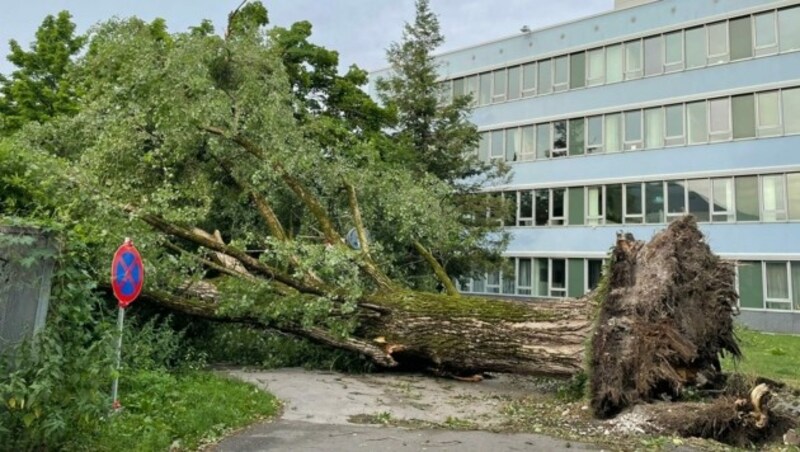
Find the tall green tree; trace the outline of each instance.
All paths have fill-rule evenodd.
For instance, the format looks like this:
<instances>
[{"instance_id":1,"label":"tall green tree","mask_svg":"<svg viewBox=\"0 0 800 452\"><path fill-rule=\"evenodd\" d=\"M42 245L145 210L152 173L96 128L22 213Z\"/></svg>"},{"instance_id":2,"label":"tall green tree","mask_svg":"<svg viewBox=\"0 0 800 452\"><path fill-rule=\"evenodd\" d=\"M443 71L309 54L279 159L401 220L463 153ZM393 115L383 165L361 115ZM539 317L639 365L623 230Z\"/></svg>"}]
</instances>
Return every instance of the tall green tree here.
<instances>
[{"instance_id":1,"label":"tall green tree","mask_svg":"<svg viewBox=\"0 0 800 452\"><path fill-rule=\"evenodd\" d=\"M74 63L74 58L82 48L86 41L86 37L75 34L76 27L67 11L62 11L56 16L50 15L46 17L37 31L29 51L25 51L16 40L10 40L11 53L6 58L16 66L10 77L0 76L0 133L11 134L29 121L44 122L60 114L74 114L78 108L78 93L74 84L67 76Z\"/></svg>"}]
</instances>

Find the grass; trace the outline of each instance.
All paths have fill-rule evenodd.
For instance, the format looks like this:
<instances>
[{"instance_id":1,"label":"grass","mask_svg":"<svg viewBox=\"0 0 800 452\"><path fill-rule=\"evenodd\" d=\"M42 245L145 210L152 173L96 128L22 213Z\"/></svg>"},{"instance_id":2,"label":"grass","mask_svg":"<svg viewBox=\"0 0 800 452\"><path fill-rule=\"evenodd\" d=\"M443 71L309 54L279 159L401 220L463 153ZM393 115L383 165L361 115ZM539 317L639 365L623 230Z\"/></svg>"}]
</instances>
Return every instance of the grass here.
<instances>
[{"instance_id":1,"label":"grass","mask_svg":"<svg viewBox=\"0 0 800 452\"><path fill-rule=\"evenodd\" d=\"M731 358L723 359L723 366L726 371L736 371L746 374L756 375L786 382L793 386L800 387L800 342L800 336L762 333L745 328L737 328L737 333L743 353L743 359L735 364Z\"/></svg>"},{"instance_id":2,"label":"grass","mask_svg":"<svg viewBox=\"0 0 800 452\"><path fill-rule=\"evenodd\" d=\"M280 403L275 397L249 384L232 380L209 372L194 371L178 374L149 371L120 379L120 400L124 409L113 416L103 425L95 443L87 449L103 451L132 450L139 451L194 450L204 444L215 442L232 431L245 426L256 420L276 415L280 408Z\"/></svg>"}]
</instances>

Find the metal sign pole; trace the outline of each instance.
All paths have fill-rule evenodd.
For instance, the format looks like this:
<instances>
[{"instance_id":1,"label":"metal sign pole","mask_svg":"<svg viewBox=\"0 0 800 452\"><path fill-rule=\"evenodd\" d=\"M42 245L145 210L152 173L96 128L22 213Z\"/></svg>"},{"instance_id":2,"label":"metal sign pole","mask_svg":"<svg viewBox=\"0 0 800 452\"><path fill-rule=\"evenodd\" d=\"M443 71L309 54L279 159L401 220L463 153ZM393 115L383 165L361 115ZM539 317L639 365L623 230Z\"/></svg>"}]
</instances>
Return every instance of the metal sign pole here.
<instances>
[{"instance_id":1,"label":"metal sign pole","mask_svg":"<svg viewBox=\"0 0 800 452\"><path fill-rule=\"evenodd\" d=\"M117 325L118 329L118 338L116 352L116 374L113 381L112 388L112 406L114 410L119 409L120 405L118 399L118 391L119 375L121 364L121 354L122 346L123 326L125 309L119 306L118 311Z\"/></svg>"}]
</instances>

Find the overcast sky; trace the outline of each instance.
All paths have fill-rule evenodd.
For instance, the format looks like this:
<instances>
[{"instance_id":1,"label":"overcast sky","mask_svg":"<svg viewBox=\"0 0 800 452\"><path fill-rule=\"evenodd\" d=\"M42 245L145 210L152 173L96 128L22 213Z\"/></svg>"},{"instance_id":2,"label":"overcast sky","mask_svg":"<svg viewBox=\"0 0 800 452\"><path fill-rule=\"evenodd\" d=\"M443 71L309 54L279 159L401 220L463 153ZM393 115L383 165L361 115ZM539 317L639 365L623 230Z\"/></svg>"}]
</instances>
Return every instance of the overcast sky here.
<instances>
[{"instance_id":1,"label":"overcast sky","mask_svg":"<svg viewBox=\"0 0 800 452\"><path fill-rule=\"evenodd\" d=\"M340 52L340 67L344 68L354 63L367 70L379 69L385 66L385 50L390 43L400 39L404 22L413 20L414 0L264 0L269 12L271 24L285 26L300 20L308 20L314 25L313 42ZM218 32L223 29L228 12L239 4L238 0L0 0L0 72L8 73L14 68L5 58L9 51L8 40L15 39L27 46L44 17L65 9L71 12L80 32L84 32L92 25L114 16L122 17L137 16L149 21L157 17L165 18L171 31L182 31L204 19L212 19ZM500 2L492 0L431 0L432 9L437 13L446 42L441 51L460 48L517 33L522 26L527 25L533 29L611 10L614 0L504 0Z\"/></svg>"}]
</instances>

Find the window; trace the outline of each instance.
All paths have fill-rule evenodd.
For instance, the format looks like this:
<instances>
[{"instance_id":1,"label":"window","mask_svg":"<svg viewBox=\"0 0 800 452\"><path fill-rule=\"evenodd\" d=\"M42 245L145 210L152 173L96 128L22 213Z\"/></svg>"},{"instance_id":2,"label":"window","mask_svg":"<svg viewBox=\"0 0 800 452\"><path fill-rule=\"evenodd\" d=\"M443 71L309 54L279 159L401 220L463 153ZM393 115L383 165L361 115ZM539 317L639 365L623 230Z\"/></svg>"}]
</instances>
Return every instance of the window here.
<instances>
[{"instance_id":1,"label":"window","mask_svg":"<svg viewBox=\"0 0 800 452\"><path fill-rule=\"evenodd\" d=\"M794 310L800 311L800 262L791 262L791 268L792 278L791 283L793 290Z\"/></svg>"},{"instance_id":2,"label":"window","mask_svg":"<svg viewBox=\"0 0 800 452\"><path fill-rule=\"evenodd\" d=\"M533 271L532 260L529 258L519 258L517 261L517 275L516 279L517 285L517 293L521 295L531 295L533 283L532 276L532 269Z\"/></svg>"},{"instance_id":3,"label":"window","mask_svg":"<svg viewBox=\"0 0 800 452\"><path fill-rule=\"evenodd\" d=\"M589 225L598 225L604 223L605 210L604 209L604 197L603 195L604 191L603 186L594 186L592 187L587 187L586 192L587 196L586 205L586 223Z\"/></svg>"},{"instance_id":4,"label":"window","mask_svg":"<svg viewBox=\"0 0 800 452\"><path fill-rule=\"evenodd\" d=\"M762 184L761 191L762 221L766 222L777 221L783 221L787 219L786 211L784 179L784 175L770 175L761 177Z\"/></svg>"},{"instance_id":5,"label":"window","mask_svg":"<svg viewBox=\"0 0 800 452\"><path fill-rule=\"evenodd\" d=\"M753 57L753 47L752 26L750 16L729 21L729 34L730 60L733 61Z\"/></svg>"},{"instance_id":6,"label":"window","mask_svg":"<svg viewBox=\"0 0 800 452\"><path fill-rule=\"evenodd\" d=\"M472 105L477 105L478 100L479 82L479 78L476 74L475 76L467 77L465 80L465 94L471 96L472 101Z\"/></svg>"},{"instance_id":7,"label":"window","mask_svg":"<svg viewBox=\"0 0 800 452\"><path fill-rule=\"evenodd\" d=\"M754 176L749 176L745 177L735 177L735 194L736 220L740 222L749 221L759 221L759 214L758 178Z\"/></svg>"},{"instance_id":8,"label":"window","mask_svg":"<svg viewBox=\"0 0 800 452\"><path fill-rule=\"evenodd\" d=\"M782 133L780 114L780 98L778 90L769 92L759 93L756 95L757 103L757 132L759 137L774 136Z\"/></svg>"},{"instance_id":9,"label":"window","mask_svg":"<svg viewBox=\"0 0 800 452\"><path fill-rule=\"evenodd\" d=\"M665 51L665 72L670 72L682 70L684 66L683 60L684 58L683 32L679 31L664 35Z\"/></svg>"},{"instance_id":10,"label":"window","mask_svg":"<svg viewBox=\"0 0 800 452\"><path fill-rule=\"evenodd\" d=\"M778 11L778 24L780 51L783 52L800 49L800 27L797 26L800 24L800 7L793 7Z\"/></svg>"},{"instance_id":11,"label":"window","mask_svg":"<svg viewBox=\"0 0 800 452\"><path fill-rule=\"evenodd\" d=\"M642 45L640 40L632 41L625 43L625 79L628 80L639 78L642 76Z\"/></svg>"},{"instance_id":12,"label":"window","mask_svg":"<svg viewBox=\"0 0 800 452\"><path fill-rule=\"evenodd\" d=\"M465 95L465 79L461 78L453 80L453 95L454 99Z\"/></svg>"},{"instance_id":13,"label":"window","mask_svg":"<svg viewBox=\"0 0 800 452\"><path fill-rule=\"evenodd\" d=\"M546 258L536 258L534 261L534 273L536 277L536 282L535 295L547 297L550 293L549 288L549 260Z\"/></svg>"},{"instance_id":14,"label":"window","mask_svg":"<svg viewBox=\"0 0 800 452\"><path fill-rule=\"evenodd\" d=\"M544 226L548 225L550 217L549 213L550 211L550 191L546 189L534 190L535 208L535 222L536 226Z\"/></svg>"},{"instance_id":15,"label":"window","mask_svg":"<svg viewBox=\"0 0 800 452\"><path fill-rule=\"evenodd\" d=\"M654 149L664 147L664 122L663 109L659 107L650 109L644 111L644 118L645 142L644 147L647 149Z\"/></svg>"},{"instance_id":16,"label":"window","mask_svg":"<svg viewBox=\"0 0 800 452\"><path fill-rule=\"evenodd\" d=\"M603 262L601 259L586 259L586 265L587 285L585 289L587 292L593 290L598 287L602 276Z\"/></svg>"},{"instance_id":17,"label":"window","mask_svg":"<svg viewBox=\"0 0 800 452\"><path fill-rule=\"evenodd\" d=\"M519 161L527 161L535 159L535 131L534 126L526 126L521 128L521 147L519 157Z\"/></svg>"},{"instance_id":18,"label":"window","mask_svg":"<svg viewBox=\"0 0 800 452\"><path fill-rule=\"evenodd\" d=\"M566 297L566 283L567 279L566 264L566 259L551 259L550 264L550 297Z\"/></svg>"},{"instance_id":19,"label":"window","mask_svg":"<svg viewBox=\"0 0 800 452\"><path fill-rule=\"evenodd\" d=\"M506 91L507 73L505 69L493 72L492 103L501 102L506 101Z\"/></svg>"},{"instance_id":20,"label":"window","mask_svg":"<svg viewBox=\"0 0 800 452\"><path fill-rule=\"evenodd\" d=\"M481 275L472 280L472 291L476 293L484 293L485 291L485 275Z\"/></svg>"},{"instance_id":21,"label":"window","mask_svg":"<svg viewBox=\"0 0 800 452\"><path fill-rule=\"evenodd\" d=\"M729 55L727 29L727 22L723 22L707 25L708 41L708 64L715 64L724 63L729 61Z\"/></svg>"},{"instance_id":22,"label":"window","mask_svg":"<svg viewBox=\"0 0 800 452\"><path fill-rule=\"evenodd\" d=\"M487 105L491 103L492 93L492 73L485 73L480 75L479 101L479 105L483 106Z\"/></svg>"},{"instance_id":23,"label":"window","mask_svg":"<svg viewBox=\"0 0 800 452\"><path fill-rule=\"evenodd\" d=\"M556 92L564 91L568 89L569 79L569 60L568 56L553 58L554 72L553 90Z\"/></svg>"},{"instance_id":24,"label":"window","mask_svg":"<svg viewBox=\"0 0 800 452\"><path fill-rule=\"evenodd\" d=\"M585 147L584 138L585 134L584 127L584 119L581 118L577 119L571 119L568 124L569 128L569 156L584 154L584 145Z\"/></svg>"},{"instance_id":25,"label":"window","mask_svg":"<svg viewBox=\"0 0 800 452\"><path fill-rule=\"evenodd\" d=\"M622 134L621 119L621 114L613 114L611 115L605 115L604 120L605 120L604 135L604 148L606 152L618 152L622 150L621 136Z\"/></svg>"},{"instance_id":26,"label":"window","mask_svg":"<svg viewBox=\"0 0 800 452\"><path fill-rule=\"evenodd\" d=\"M708 140L708 130L706 110L706 102L703 101L687 104L688 125L689 139L689 144L706 143Z\"/></svg>"},{"instance_id":27,"label":"window","mask_svg":"<svg viewBox=\"0 0 800 452\"><path fill-rule=\"evenodd\" d=\"M506 130L505 151L505 157L506 161L511 162L517 161L517 157L520 152L521 143L519 129L515 128L511 128Z\"/></svg>"},{"instance_id":28,"label":"window","mask_svg":"<svg viewBox=\"0 0 800 452\"><path fill-rule=\"evenodd\" d=\"M508 70L508 100L513 100L521 98L521 67L514 67L509 69Z\"/></svg>"},{"instance_id":29,"label":"window","mask_svg":"<svg viewBox=\"0 0 800 452\"><path fill-rule=\"evenodd\" d=\"M664 71L664 60L663 41L661 36L657 36L655 37L644 39L644 75L649 76L662 74Z\"/></svg>"},{"instance_id":30,"label":"window","mask_svg":"<svg viewBox=\"0 0 800 452\"><path fill-rule=\"evenodd\" d=\"M788 262L764 262L765 286L766 298L765 296L766 309L791 310L790 286L789 283L790 274Z\"/></svg>"},{"instance_id":31,"label":"window","mask_svg":"<svg viewBox=\"0 0 800 452\"><path fill-rule=\"evenodd\" d=\"M566 205L565 207L566 190L565 188L551 189L551 199L550 220L549 225L562 225L566 224L565 219Z\"/></svg>"},{"instance_id":32,"label":"window","mask_svg":"<svg viewBox=\"0 0 800 452\"><path fill-rule=\"evenodd\" d=\"M749 138L756 137L755 98L753 94L746 95L736 96L732 98L733 139Z\"/></svg>"},{"instance_id":33,"label":"window","mask_svg":"<svg viewBox=\"0 0 800 452\"><path fill-rule=\"evenodd\" d=\"M647 182L645 185L645 221L649 224L658 224L664 222L664 184L661 182Z\"/></svg>"},{"instance_id":34,"label":"window","mask_svg":"<svg viewBox=\"0 0 800 452\"><path fill-rule=\"evenodd\" d=\"M755 36L755 54L758 56L777 53L778 49L776 24L775 23L776 16L775 12L769 12L760 14L754 16Z\"/></svg>"},{"instance_id":35,"label":"window","mask_svg":"<svg viewBox=\"0 0 800 452\"><path fill-rule=\"evenodd\" d=\"M606 191L605 218L606 224L621 224L623 220L623 192L621 184L615 184L606 186Z\"/></svg>"},{"instance_id":36,"label":"window","mask_svg":"<svg viewBox=\"0 0 800 452\"><path fill-rule=\"evenodd\" d=\"M615 45L606 47L605 51L606 55L605 76L605 83L615 83L623 80L623 72L624 67L623 62L623 51L622 44Z\"/></svg>"},{"instance_id":37,"label":"window","mask_svg":"<svg viewBox=\"0 0 800 452\"><path fill-rule=\"evenodd\" d=\"M712 180L712 198L713 202L711 206L712 214L712 221L717 222L732 222L735 220L733 178L718 178Z\"/></svg>"},{"instance_id":38,"label":"window","mask_svg":"<svg viewBox=\"0 0 800 452\"><path fill-rule=\"evenodd\" d=\"M587 119L588 124L586 128L586 132L587 136L586 141L587 141L586 146L587 154L593 154L603 152L603 120L602 116L595 116Z\"/></svg>"},{"instance_id":39,"label":"window","mask_svg":"<svg viewBox=\"0 0 800 452\"><path fill-rule=\"evenodd\" d=\"M546 60L538 63L538 86L539 94L547 94L551 93L553 89L552 66L552 60Z\"/></svg>"},{"instance_id":40,"label":"window","mask_svg":"<svg viewBox=\"0 0 800 452\"><path fill-rule=\"evenodd\" d=\"M511 295L515 294L516 276L516 259L512 258L509 258L507 268L511 271L504 271L501 273L502 281L502 293Z\"/></svg>"},{"instance_id":41,"label":"window","mask_svg":"<svg viewBox=\"0 0 800 452\"><path fill-rule=\"evenodd\" d=\"M629 111L624 113L624 124L625 128L624 139L624 150L640 150L643 146L642 141L642 114L641 110L636 110L634 111Z\"/></svg>"},{"instance_id":42,"label":"window","mask_svg":"<svg viewBox=\"0 0 800 452\"><path fill-rule=\"evenodd\" d=\"M504 137L504 132L505 131L501 130L491 132L491 142L490 159L503 159L505 154Z\"/></svg>"},{"instance_id":43,"label":"window","mask_svg":"<svg viewBox=\"0 0 800 452\"><path fill-rule=\"evenodd\" d=\"M788 134L800 133L800 88L796 88L792 89L787 89L782 91L783 116L785 133Z\"/></svg>"},{"instance_id":44,"label":"window","mask_svg":"<svg viewBox=\"0 0 800 452\"><path fill-rule=\"evenodd\" d=\"M523 191L518 193L519 210L517 226L532 226L534 214L533 191Z\"/></svg>"},{"instance_id":45,"label":"window","mask_svg":"<svg viewBox=\"0 0 800 452\"><path fill-rule=\"evenodd\" d=\"M501 278L499 269L494 271L487 272L486 289L486 293L493 293L500 294L500 288Z\"/></svg>"},{"instance_id":46,"label":"window","mask_svg":"<svg viewBox=\"0 0 800 452\"><path fill-rule=\"evenodd\" d=\"M624 185L625 197L625 223L634 224L640 224L644 222L644 218L643 213L644 209L643 184L639 183Z\"/></svg>"},{"instance_id":47,"label":"window","mask_svg":"<svg viewBox=\"0 0 800 452\"><path fill-rule=\"evenodd\" d=\"M587 81L588 86L594 86L603 84L605 81L605 52L603 48L587 51L587 62L588 66L587 75L588 80Z\"/></svg>"},{"instance_id":48,"label":"window","mask_svg":"<svg viewBox=\"0 0 800 452\"><path fill-rule=\"evenodd\" d=\"M484 132L480 134L480 138L478 150L478 157L480 161L487 162L489 161L490 137L490 132Z\"/></svg>"},{"instance_id":49,"label":"window","mask_svg":"<svg viewBox=\"0 0 800 452\"><path fill-rule=\"evenodd\" d=\"M709 134L711 142L718 141L723 141L731 139L731 117L730 98L724 98L716 99L708 101L709 117Z\"/></svg>"},{"instance_id":50,"label":"window","mask_svg":"<svg viewBox=\"0 0 800 452\"><path fill-rule=\"evenodd\" d=\"M788 216L790 220L800 220L800 173L791 173L786 175L788 192ZM796 288L799 294L800 292L800 284Z\"/></svg>"},{"instance_id":51,"label":"window","mask_svg":"<svg viewBox=\"0 0 800 452\"><path fill-rule=\"evenodd\" d=\"M684 122L684 107L681 103L677 105L669 106L665 107L665 127L666 131L665 136L665 145L669 146L674 145L682 145L685 143Z\"/></svg>"},{"instance_id":52,"label":"window","mask_svg":"<svg viewBox=\"0 0 800 452\"><path fill-rule=\"evenodd\" d=\"M532 96L536 94L537 84L537 67L536 63L531 63L523 66L522 81L523 79L522 92L522 96L527 97Z\"/></svg>"},{"instance_id":53,"label":"window","mask_svg":"<svg viewBox=\"0 0 800 452\"><path fill-rule=\"evenodd\" d=\"M439 105L446 105L451 103L453 96L452 85L452 81L443 81L438 84L438 101Z\"/></svg>"},{"instance_id":54,"label":"window","mask_svg":"<svg viewBox=\"0 0 800 452\"><path fill-rule=\"evenodd\" d=\"M566 157L567 153L567 120L562 120L560 121L556 121L552 123L553 127L553 137L552 158Z\"/></svg>"},{"instance_id":55,"label":"window","mask_svg":"<svg viewBox=\"0 0 800 452\"><path fill-rule=\"evenodd\" d=\"M580 53L575 53L570 56L570 89L582 88L586 86L586 64L585 60L586 56L584 52L578 52Z\"/></svg>"},{"instance_id":56,"label":"window","mask_svg":"<svg viewBox=\"0 0 800 452\"><path fill-rule=\"evenodd\" d=\"M686 67L689 69L705 66L707 61L707 52L706 31L704 27L699 27L697 28L689 29L685 31L685 47Z\"/></svg>"},{"instance_id":57,"label":"window","mask_svg":"<svg viewBox=\"0 0 800 452\"><path fill-rule=\"evenodd\" d=\"M710 186L710 181L707 179L688 180L687 188L689 213L695 217L698 222L706 222L710 221L710 197L711 193Z\"/></svg>"},{"instance_id":58,"label":"window","mask_svg":"<svg viewBox=\"0 0 800 452\"><path fill-rule=\"evenodd\" d=\"M686 214L686 185L684 181L671 181L667 183L667 220L670 221Z\"/></svg>"},{"instance_id":59,"label":"window","mask_svg":"<svg viewBox=\"0 0 800 452\"><path fill-rule=\"evenodd\" d=\"M551 142L550 123L540 124L536 126L536 154L538 159L545 159L550 157Z\"/></svg>"}]
</instances>

